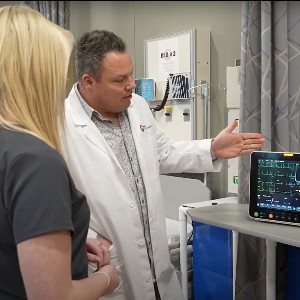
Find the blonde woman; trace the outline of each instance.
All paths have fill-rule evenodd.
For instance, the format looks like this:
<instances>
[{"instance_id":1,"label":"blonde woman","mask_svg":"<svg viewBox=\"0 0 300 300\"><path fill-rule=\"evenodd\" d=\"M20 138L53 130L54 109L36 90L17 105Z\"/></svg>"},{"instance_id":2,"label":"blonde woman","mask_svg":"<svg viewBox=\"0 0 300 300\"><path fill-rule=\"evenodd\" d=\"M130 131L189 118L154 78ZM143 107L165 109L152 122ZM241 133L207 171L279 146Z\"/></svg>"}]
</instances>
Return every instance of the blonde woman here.
<instances>
[{"instance_id":1,"label":"blonde woman","mask_svg":"<svg viewBox=\"0 0 300 300\"><path fill-rule=\"evenodd\" d=\"M102 267L91 276L87 278L87 252L86 242L90 213L85 196L76 190L61 153L59 134L63 128L63 106L67 69L73 42L71 33L50 22L39 13L27 7L19 6L7 6L0 9L0 191L0 299L61 300L90 300L111 293L119 283L115 267L109 264Z\"/></svg>"}]
</instances>

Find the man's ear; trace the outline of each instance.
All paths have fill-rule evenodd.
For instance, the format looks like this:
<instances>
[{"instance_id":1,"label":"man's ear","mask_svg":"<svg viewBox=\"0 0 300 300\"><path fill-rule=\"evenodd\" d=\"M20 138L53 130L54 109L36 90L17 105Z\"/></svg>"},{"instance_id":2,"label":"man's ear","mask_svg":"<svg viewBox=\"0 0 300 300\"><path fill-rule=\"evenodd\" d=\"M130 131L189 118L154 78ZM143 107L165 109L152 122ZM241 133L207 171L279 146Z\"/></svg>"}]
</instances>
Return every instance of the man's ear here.
<instances>
[{"instance_id":1,"label":"man's ear","mask_svg":"<svg viewBox=\"0 0 300 300\"><path fill-rule=\"evenodd\" d=\"M84 87L86 90L90 90L94 88L94 85L95 81L90 75L86 74L85 73L82 77L82 82L84 86Z\"/></svg>"}]
</instances>

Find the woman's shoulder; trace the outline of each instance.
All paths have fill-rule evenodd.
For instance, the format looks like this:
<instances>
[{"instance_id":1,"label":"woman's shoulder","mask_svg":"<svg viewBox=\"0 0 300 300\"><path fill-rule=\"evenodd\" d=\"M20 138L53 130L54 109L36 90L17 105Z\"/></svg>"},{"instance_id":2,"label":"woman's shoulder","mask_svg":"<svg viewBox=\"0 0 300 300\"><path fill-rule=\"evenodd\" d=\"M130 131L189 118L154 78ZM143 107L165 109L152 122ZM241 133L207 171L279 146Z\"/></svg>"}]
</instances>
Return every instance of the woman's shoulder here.
<instances>
[{"instance_id":1,"label":"woman's shoulder","mask_svg":"<svg viewBox=\"0 0 300 300\"><path fill-rule=\"evenodd\" d=\"M60 154L46 143L42 140L30 134L15 131L1 128L0 131L1 148L0 149L0 157L5 155L6 159L11 162L17 160L21 159L25 159L41 161L48 164L58 162L56 163L61 163L63 160Z\"/></svg>"}]
</instances>

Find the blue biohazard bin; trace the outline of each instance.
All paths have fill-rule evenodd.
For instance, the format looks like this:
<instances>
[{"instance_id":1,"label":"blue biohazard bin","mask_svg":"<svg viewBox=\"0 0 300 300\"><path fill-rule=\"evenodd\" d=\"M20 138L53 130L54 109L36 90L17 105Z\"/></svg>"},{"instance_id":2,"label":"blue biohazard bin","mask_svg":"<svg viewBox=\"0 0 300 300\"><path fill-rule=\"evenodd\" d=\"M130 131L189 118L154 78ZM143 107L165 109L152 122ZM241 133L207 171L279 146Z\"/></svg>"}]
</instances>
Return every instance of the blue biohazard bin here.
<instances>
[{"instance_id":1,"label":"blue biohazard bin","mask_svg":"<svg viewBox=\"0 0 300 300\"><path fill-rule=\"evenodd\" d=\"M286 283L286 288L285 286L286 294L286 300L293 300L300 299L300 283L299 285L300 279L299 271L300 269L300 248L292 246L287 246L287 262Z\"/></svg>"},{"instance_id":2,"label":"blue biohazard bin","mask_svg":"<svg viewBox=\"0 0 300 300\"><path fill-rule=\"evenodd\" d=\"M193 222L193 278L194 300L233 300L233 272L232 231L214 226L209 225L198 222Z\"/></svg>"}]
</instances>

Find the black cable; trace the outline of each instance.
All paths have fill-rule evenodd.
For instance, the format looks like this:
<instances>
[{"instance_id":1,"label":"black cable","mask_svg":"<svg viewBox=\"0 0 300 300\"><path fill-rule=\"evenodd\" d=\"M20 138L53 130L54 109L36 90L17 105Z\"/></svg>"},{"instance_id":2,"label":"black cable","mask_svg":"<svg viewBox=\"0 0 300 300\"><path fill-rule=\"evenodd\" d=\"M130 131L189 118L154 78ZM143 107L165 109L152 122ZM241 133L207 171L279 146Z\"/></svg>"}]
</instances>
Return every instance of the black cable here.
<instances>
[{"instance_id":1,"label":"black cable","mask_svg":"<svg viewBox=\"0 0 300 300\"><path fill-rule=\"evenodd\" d=\"M163 100L161 104L154 108L151 109L154 111L159 111L164 108L165 105L169 95L169 90L170 88L169 83L169 79L172 75L173 77L173 74L169 74L169 76L167 80L166 88Z\"/></svg>"}]
</instances>

